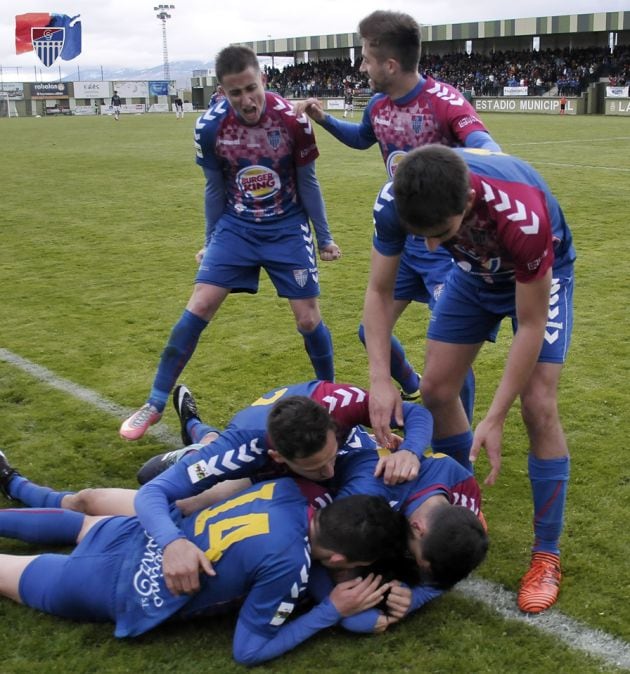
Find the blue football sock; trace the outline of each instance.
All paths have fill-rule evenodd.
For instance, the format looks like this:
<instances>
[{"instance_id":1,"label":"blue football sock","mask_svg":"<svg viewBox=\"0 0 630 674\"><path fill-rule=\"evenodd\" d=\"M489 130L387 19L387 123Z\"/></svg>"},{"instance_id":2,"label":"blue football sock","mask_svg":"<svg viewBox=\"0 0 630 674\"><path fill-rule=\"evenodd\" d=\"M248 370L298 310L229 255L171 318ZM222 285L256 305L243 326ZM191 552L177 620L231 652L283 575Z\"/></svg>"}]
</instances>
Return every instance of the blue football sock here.
<instances>
[{"instance_id":1,"label":"blue football sock","mask_svg":"<svg viewBox=\"0 0 630 674\"><path fill-rule=\"evenodd\" d=\"M166 346L162 353L160 361L150 394L148 402L156 407L161 413L164 409L170 393L178 378L193 354L202 331L207 327L208 322L185 309L183 314L173 328Z\"/></svg>"},{"instance_id":2,"label":"blue football sock","mask_svg":"<svg viewBox=\"0 0 630 674\"><path fill-rule=\"evenodd\" d=\"M442 453L450 456L467 469L473 472L473 466L469 457L472 444L473 436L472 430L469 430L464 433L432 441L432 447L434 452L438 453Z\"/></svg>"},{"instance_id":3,"label":"blue football sock","mask_svg":"<svg viewBox=\"0 0 630 674\"><path fill-rule=\"evenodd\" d=\"M74 544L84 522L85 514L62 509L24 509L8 509L0 510L0 536L17 539L33 543L60 544Z\"/></svg>"},{"instance_id":4,"label":"blue football sock","mask_svg":"<svg viewBox=\"0 0 630 674\"><path fill-rule=\"evenodd\" d=\"M57 508L61 507L61 501L65 495L75 493L70 491L59 492L48 487L36 484L21 475L15 475L9 483L8 491L11 497L30 507L39 508Z\"/></svg>"},{"instance_id":5,"label":"blue football sock","mask_svg":"<svg viewBox=\"0 0 630 674\"><path fill-rule=\"evenodd\" d=\"M475 385L475 376L472 368L470 368L466 376L463 387L460 392L460 398L463 404L465 412L469 422L472 426L474 407L476 386Z\"/></svg>"},{"instance_id":6,"label":"blue football sock","mask_svg":"<svg viewBox=\"0 0 630 674\"><path fill-rule=\"evenodd\" d=\"M204 423L198 419L192 418L186 423L186 429L190 437L193 441L193 443L198 443L208 433L213 432L220 434L221 431L217 428Z\"/></svg>"},{"instance_id":7,"label":"blue football sock","mask_svg":"<svg viewBox=\"0 0 630 674\"><path fill-rule=\"evenodd\" d=\"M405 350L402 344L396 337L392 335L391 340L391 356L390 367L391 375L398 383L404 392L409 394L414 393L419 389L420 383L420 379L412 364L407 359ZM365 333L363 324L360 324L358 334L360 340L365 347Z\"/></svg>"},{"instance_id":8,"label":"blue football sock","mask_svg":"<svg viewBox=\"0 0 630 674\"><path fill-rule=\"evenodd\" d=\"M390 341L391 347L391 359L390 363L391 375L400 385L404 392L410 394L418 391L420 384L420 379L413 366L406 357L406 353L402 344L393 334Z\"/></svg>"},{"instance_id":9,"label":"blue football sock","mask_svg":"<svg viewBox=\"0 0 630 674\"><path fill-rule=\"evenodd\" d=\"M570 460L568 456L555 459L539 459L530 453L528 460L528 468L534 505L534 528L535 540L532 550L559 554L559 540L563 527L567 485L570 471Z\"/></svg>"},{"instance_id":10,"label":"blue football sock","mask_svg":"<svg viewBox=\"0 0 630 674\"><path fill-rule=\"evenodd\" d=\"M306 350L309 356L318 380L334 381L333 345L331 335L327 326L321 321L312 332L308 333L298 330L303 337Z\"/></svg>"}]
</instances>

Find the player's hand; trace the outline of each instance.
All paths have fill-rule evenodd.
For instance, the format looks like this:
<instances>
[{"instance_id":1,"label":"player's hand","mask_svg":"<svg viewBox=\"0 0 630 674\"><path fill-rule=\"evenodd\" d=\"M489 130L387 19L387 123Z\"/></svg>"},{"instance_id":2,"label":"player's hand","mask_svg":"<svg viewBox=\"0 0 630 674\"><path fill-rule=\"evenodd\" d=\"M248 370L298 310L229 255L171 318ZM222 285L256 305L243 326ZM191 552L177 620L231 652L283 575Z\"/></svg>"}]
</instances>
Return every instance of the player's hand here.
<instances>
[{"instance_id":1,"label":"player's hand","mask_svg":"<svg viewBox=\"0 0 630 674\"><path fill-rule=\"evenodd\" d=\"M390 582L390 590L386 600L388 616L391 620L390 624L398 621L406 615L411 607L412 595L411 589L397 581Z\"/></svg>"},{"instance_id":2,"label":"player's hand","mask_svg":"<svg viewBox=\"0 0 630 674\"><path fill-rule=\"evenodd\" d=\"M342 257L341 249L333 241L331 243L319 249L319 253L321 261L330 261L338 259Z\"/></svg>"},{"instance_id":3,"label":"player's hand","mask_svg":"<svg viewBox=\"0 0 630 674\"><path fill-rule=\"evenodd\" d=\"M385 448L392 449L396 444L391 431L390 424L393 416L398 426L403 427L402 398L389 379L379 384L373 384L370 390L369 408L370 424L379 445Z\"/></svg>"},{"instance_id":4,"label":"player's hand","mask_svg":"<svg viewBox=\"0 0 630 674\"><path fill-rule=\"evenodd\" d=\"M326 114L320 101L317 98L311 97L303 101L300 101L294 105L294 111L297 117L298 117L305 113L312 119L317 122L321 122L324 121Z\"/></svg>"},{"instance_id":5,"label":"player's hand","mask_svg":"<svg viewBox=\"0 0 630 674\"><path fill-rule=\"evenodd\" d=\"M373 630L373 633L378 634L384 633L391 624L393 624L398 621L384 614L380 614L377 619L376 623Z\"/></svg>"},{"instance_id":6,"label":"player's hand","mask_svg":"<svg viewBox=\"0 0 630 674\"><path fill-rule=\"evenodd\" d=\"M408 450L403 449L380 458L374 472L375 477L382 477L385 485L396 485L416 478L419 472L420 462L417 456Z\"/></svg>"},{"instance_id":7,"label":"player's hand","mask_svg":"<svg viewBox=\"0 0 630 674\"><path fill-rule=\"evenodd\" d=\"M197 264L201 264L201 262L204 256L206 251L206 247L202 247L195 255L195 259L197 263Z\"/></svg>"},{"instance_id":8,"label":"player's hand","mask_svg":"<svg viewBox=\"0 0 630 674\"><path fill-rule=\"evenodd\" d=\"M475 430L470 455L470 459L472 462L476 461L483 446L485 448L491 468L491 470L484 482L487 486L495 483L500 471L501 463L503 423L485 417L477 426Z\"/></svg>"},{"instance_id":9,"label":"player's hand","mask_svg":"<svg viewBox=\"0 0 630 674\"><path fill-rule=\"evenodd\" d=\"M389 588L389 583L381 584L382 580L382 576L370 573L363 579L359 577L341 583L335 586L330 595L330 599L337 610L344 618L374 607L381 601L383 596Z\"/></svg>"},{"instance_id":10,"label":"player's hand","mask_svg":"<svg viewBox=\"0 0 630 674\"><path fill-rule=\"evenodd\" d=\"M196 593L200 588L200 572L202 571L211 576L217 575L210 562L196 545L187 539L179 538L166 545L163 552L163 573L167 587L171 593L175 595Z\"/></svg>"}]
</instances>

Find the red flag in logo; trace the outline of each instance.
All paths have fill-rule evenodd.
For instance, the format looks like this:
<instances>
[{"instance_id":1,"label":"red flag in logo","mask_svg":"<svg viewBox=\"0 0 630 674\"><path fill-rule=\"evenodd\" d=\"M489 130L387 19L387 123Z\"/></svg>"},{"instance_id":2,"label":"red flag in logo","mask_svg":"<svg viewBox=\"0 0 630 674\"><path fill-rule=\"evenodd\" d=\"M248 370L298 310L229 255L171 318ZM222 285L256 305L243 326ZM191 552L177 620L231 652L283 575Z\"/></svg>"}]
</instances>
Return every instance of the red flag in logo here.
<instances>
[{"instance_id":1,"label":"red flag in logo","mask_svg":"<svg viewBox=\"0 0 630 674\"><path fill-rule=\"evenodd\" d=\"M31 33L31 29L35 27L43 27L48 26L51 21L51 17L50 13L29 13L15 16L16 22L15 40L16 42L16 54L20 54L33 50L32 38Z\"/></svg>"}]
</instances>

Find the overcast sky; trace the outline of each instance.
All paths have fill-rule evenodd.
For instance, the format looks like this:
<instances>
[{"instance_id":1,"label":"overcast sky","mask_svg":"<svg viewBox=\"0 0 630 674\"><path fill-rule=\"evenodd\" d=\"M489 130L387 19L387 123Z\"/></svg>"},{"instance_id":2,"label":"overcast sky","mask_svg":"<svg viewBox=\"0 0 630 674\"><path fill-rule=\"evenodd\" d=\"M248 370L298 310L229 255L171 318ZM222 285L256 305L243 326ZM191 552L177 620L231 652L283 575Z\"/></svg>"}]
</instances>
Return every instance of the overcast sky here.
<instances>
[{"instance_id":1,"label":"overcast sky","mask_svg":"<svg viewBox=\"0 0 630 674\"><path fill-rule=\"evenodd\" d=\"M319 0L315 2L290 2L286 0L268 0L261 2L246 0L174 0L175 9L170 11L172 18L167 21L168 60L212 60L219 49L232 42L320 34L354 32L359 20L373 10L386 8L410 13L422 24L437 24L524 17L627 10L629 0L513 0L509 2L502 0L423 0L390 0L386 3L373 0ZM81 14L83 41L83 52L71 62L57 62L52 68L56 71L59 63L66 69L92 66L145 68L162 64L162 42L161 21L157 19L154 4L148 0L54 0L42 4L41 0L0 0L0 66L5 69L4 79L18 67L30 71L41 64L34 53L15 54L15 15L30 12L53 12L72 16Z\"/></svg>"}]
</instances>

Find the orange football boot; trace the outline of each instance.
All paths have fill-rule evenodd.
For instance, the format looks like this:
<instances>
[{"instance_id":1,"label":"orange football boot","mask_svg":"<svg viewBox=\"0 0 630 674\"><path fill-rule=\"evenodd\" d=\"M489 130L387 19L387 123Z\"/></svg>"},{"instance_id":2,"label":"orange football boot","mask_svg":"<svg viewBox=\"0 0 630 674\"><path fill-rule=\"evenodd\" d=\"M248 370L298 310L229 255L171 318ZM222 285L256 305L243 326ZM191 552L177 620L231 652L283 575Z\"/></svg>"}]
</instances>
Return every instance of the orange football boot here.
<instances>
[{"instance_id":1,"label":"orange football boot","mask_svg":"<svg viewBox=\"0 0 630 674\"><path fill-rule=\"evenodd\" d=\"M539 613L551 607L556 601L559 593L561 577L562 577L559 556L553 553L541 552L534 552L532 556L529 569L522 579L518 595L518 606L521 611L529 613Z\"/></svg>"}]
</instances>

